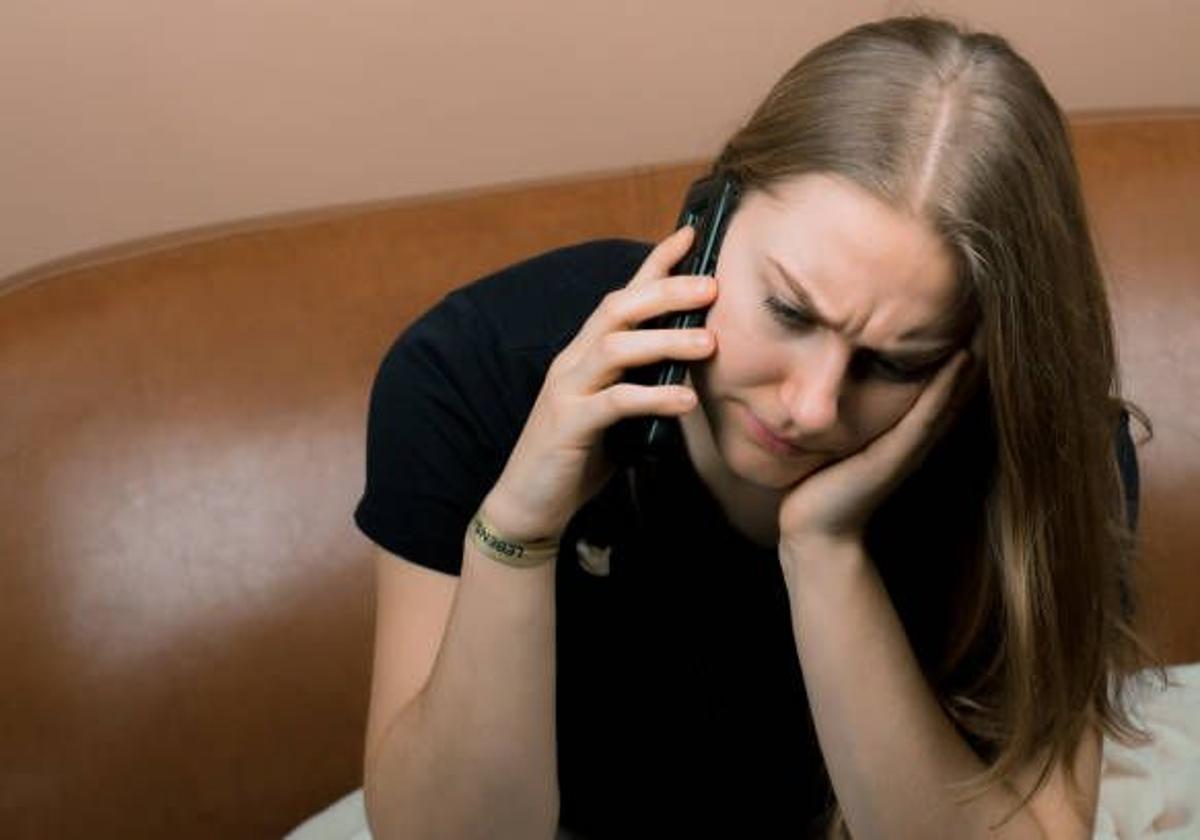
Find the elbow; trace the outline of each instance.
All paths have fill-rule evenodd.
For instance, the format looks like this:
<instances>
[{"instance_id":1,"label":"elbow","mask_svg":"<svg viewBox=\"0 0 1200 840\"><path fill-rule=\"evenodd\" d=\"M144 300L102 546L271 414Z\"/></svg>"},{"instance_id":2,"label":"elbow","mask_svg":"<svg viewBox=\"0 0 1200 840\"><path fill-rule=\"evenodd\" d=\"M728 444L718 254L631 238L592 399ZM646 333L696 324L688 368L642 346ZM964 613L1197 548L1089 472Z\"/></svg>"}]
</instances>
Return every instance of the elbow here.
<instances>
[{"instance_id":1,"label":"elbow","mask_svg":"<svg viewBox=\"0 0 1200 840\"><path fill-rule=\"evenodd\" d=\"M512 808L499 806L500 802L514 803L511 793L501 796L486 796L487 805L476 801L464 802L465 807L452 807L435 812L420 806L432 804L427 796L420 797L420 804L392 786L386 777L381 779L368 763L363 782L363 802L367 826L372 840L436 840L555 840L558 836L560 801L557 785L547 806L513 813Z\"/></svg>"}]
</instances>

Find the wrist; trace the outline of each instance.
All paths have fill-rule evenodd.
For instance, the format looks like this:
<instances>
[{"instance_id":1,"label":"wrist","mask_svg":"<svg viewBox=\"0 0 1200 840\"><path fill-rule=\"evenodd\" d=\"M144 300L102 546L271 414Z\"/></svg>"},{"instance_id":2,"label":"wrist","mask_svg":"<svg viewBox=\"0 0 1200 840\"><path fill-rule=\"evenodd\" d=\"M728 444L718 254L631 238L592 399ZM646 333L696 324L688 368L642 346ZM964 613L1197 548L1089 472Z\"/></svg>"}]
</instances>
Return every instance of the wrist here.
<instances>
[{"instance_id":1,"label":"wrist","mask_svg":"<svg viewBox=\"0 0 1200 840\"><path fill-rule=\"evenodd\" d=\"M467 539L480 554L505 565L520 568L534 568L551 562L557 557L559 546L557 539L546 539L535 541L516 539L501 532L488 518L481 505L469 524Z\"/></svg>"},{"instance_id":2,"label":"wrist","mask_svg":"<svg viewBox=\"0 0 1200 840\"><path fill-rule=\"evenodd\" d=\"M547 523L544 518L532 513L498 483L484 499L479 510L491 525L508 539L516 541L531 543L543 542L549 540L558 541L563 529Z\"/></svg>"},{"instance_id":3,"label":"wrist","mask_svg":"<svg viewBox=\"0 0 1200 840\"><path fill-rule=\"evenodd\" d=\"M867 554L861 537L847 535L839 536L822 534L790 536L781 538L779 546L779 558L787 576L799 573L808 582L818 575L827 575L838 570L857 569L867 562Z\"/></svg>"},{"instance_id":4,"label":"wrist","mask_svg":"<svg viewBox=\"0 0 1200 840\"><path fill-rule=\"evenodd\" d=\"M811 533L807 534L782 534L779 545L781 554L799 559L814 556L850 556L864 551L864 542L861 534L842 534Z\"/></svg>"}]
</instances>

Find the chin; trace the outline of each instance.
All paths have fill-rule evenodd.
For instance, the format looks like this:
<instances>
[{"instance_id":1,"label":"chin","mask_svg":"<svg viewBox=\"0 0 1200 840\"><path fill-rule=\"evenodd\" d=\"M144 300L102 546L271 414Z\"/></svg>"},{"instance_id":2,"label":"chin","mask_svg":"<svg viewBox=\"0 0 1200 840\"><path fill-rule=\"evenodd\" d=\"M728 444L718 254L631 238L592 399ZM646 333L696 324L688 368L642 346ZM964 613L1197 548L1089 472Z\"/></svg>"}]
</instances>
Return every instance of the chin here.
<instances>
[{"instance_id":1,"label":"chin","mask_svg":"<svg viewBox=\"0 0 1200 840\"><path fill-rule=\"evenodd\" d=\"M788 462L781 461L768 453L758 452L751 458L745 459L744 466L736 467L730 463L731 469L744 478L748 482L769 489L783 490L794 486L819 469L824 463L820 456L811 456L798 461Z\"/></svg>"},{"instance_id":2,"label":"chin","mask_svg":"<svg viewBox=\"0 0 1200 840\"><path fill-rule=\"evenodd\" d=\"M730 401L716 396L708 391L705 380L701 379L696 383L701 399L700 405L714 446L729 472L745 484L771 491L782 491L795 485L829 461L829 456L824 453L803 454L798 457L782 457L763 448L745 434L736 418L730 414L733 410Z\"/></svg>"},{"instance_id":3,"label":"chin","mask_svg":"<svg viewBox=\"0 0 1200 840\"><path fill-rule=\"evenodd\" d=\"M824 465L829 460L824 454L816 453L795 458L784 458L763 449L737 432L719 435L718 451L730 471L746 483L770 490L784 490L795 485Z\"/></svg>"}]
</instances>

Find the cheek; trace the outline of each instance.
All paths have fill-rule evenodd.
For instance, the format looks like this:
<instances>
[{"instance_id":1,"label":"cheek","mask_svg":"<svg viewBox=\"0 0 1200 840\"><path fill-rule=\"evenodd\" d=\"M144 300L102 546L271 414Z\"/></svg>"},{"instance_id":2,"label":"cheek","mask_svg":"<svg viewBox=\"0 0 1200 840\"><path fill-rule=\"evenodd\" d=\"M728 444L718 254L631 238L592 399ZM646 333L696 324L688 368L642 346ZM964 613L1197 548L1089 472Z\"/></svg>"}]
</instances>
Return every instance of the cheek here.
<instances>
[{"instance_id":1,"label":"cheek","mask_svg":"<svg viewBox=\"0 0 1200 840\"><path fill-rule=\"evenodd\" d=\"M737 289L731 289L720 295L706 317L706 325L714 334L718 347L714 362L723 377L741 380L752 379L762 374L771 364L768 341L759 318L760 314L752 297Z\"/></svg>"},{"instance_id":2,"label":"cheek","mask_svg":"<svg viewBox=\"0 0 1200 840\"><path fill-rule=\"evenodd\" d=\"M921 385L876 384L865 386L860 389L853 409L855 436L859 443L865 443L895 425L914 404L922 389Z\"/></svg>"}]
</instances>

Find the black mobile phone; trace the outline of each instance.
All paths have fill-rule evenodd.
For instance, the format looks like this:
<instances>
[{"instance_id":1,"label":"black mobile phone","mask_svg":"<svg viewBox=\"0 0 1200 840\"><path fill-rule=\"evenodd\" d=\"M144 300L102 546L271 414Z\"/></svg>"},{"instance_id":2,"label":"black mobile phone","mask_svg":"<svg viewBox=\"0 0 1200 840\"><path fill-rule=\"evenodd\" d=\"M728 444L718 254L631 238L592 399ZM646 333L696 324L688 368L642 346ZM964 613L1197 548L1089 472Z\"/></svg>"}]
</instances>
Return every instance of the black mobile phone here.
<instances>
[{"instance_id":1,"label":"black mobile phone","mask_svg":"<svg viewBox=\"0 0 1200 840\"><path fill-rule=\"evenodd\" d=\"M689 189L675 227L692 225L695 230L693 241L686 254L671 270L672 275L715 275L720 248L728 222L736 208L740 193L739 185L731 175L710 176L695 181ZM613 425L606 434L606 451L614 462L622 466L660 456L676 422L675 418L652 415L625 419ZM664 360L657 363L627 370L623 381L646 385L680 384L687 370L687 363L679 360ZM670 313L639 324L639 328L693 328L704 324L708 311L704 309Z\"/></svg>"}]
</instances>

